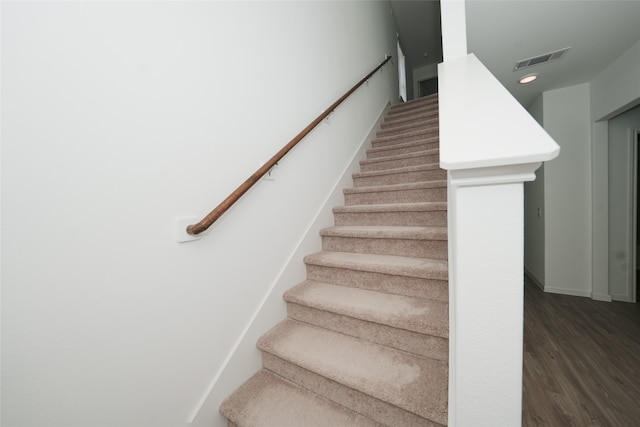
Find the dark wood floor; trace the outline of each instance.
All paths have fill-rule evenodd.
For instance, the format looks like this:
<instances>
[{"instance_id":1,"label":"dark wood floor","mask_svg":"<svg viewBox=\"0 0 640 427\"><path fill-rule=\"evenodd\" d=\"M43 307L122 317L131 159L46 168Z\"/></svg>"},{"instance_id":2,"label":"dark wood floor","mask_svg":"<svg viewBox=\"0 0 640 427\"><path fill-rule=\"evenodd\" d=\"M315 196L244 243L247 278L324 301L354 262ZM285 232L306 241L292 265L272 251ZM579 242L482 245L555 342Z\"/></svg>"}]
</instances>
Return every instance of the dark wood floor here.
<instances>
[{"instance_id":1,"label":"dark wood floor","mask_svg":"<svg viewBox=\"0 0 640 427\"><path fill-rule=\"evenodd\" d=\"M640 304L599 302L587 298L548 294L525 279L524 369L523 374L523 426L640 426Z\"/></svg>"}]
</instances>

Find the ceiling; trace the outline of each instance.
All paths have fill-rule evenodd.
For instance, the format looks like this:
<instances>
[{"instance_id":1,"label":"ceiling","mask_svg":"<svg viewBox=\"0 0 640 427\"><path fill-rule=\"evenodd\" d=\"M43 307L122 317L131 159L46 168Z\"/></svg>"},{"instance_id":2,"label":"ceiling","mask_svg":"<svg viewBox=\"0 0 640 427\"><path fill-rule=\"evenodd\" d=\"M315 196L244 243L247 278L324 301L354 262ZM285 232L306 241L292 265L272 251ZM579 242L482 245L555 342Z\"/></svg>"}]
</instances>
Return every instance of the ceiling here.
<instances>
[{"instance_id":1,"label":"ceiling","mask_svg":"<svg viewBox=\"0 0 640 427\"><path fill-rule=\"evenodd\" d=\"M640 0L474 0L466 0L467 46L524 106L528 106L544 91L590 81L603 69L640 39ZM424 1L391 1L407 56L413 68L441 61L441 57L436 61L422 57L420 52L433 48L433 40L441 41L440 27L432 15L439 7L439 1L428 0ZM514 72L514 66L517 61L560 49L572 47L561 59ZM524 75L534 72L540 74L535 82L525 85L519 84L518 79ZM427 36L431 42L424 42Z\"/></svg>"},{"instance_id":2,"label":"ceiling","mask_svg":"<svg viewBox=\"0 0 640 427\"><path fill-rule=\"evenodd\" d=\"M400 31L399 39L404 54L412 68L419 68L431 64L442 62L442 51L440 17L440 2L432 0L424 1L403 1L391 0L392 10Z\"/></svg>"}]
</instances>

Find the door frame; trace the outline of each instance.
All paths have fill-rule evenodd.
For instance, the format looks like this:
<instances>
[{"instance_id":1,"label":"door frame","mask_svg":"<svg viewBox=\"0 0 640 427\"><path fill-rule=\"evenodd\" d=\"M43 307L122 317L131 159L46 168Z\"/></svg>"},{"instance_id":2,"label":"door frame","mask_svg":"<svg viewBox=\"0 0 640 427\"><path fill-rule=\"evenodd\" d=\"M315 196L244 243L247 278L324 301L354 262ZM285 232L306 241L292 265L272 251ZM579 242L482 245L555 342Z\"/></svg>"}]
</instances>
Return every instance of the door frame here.
<instances>
[{"instance_id":1,"label":"door frame","mask_svg":"<svg viewBox=\"0 0 640 427\"><path fill-rule=\"evenodd\" d=\"M638 302L637 287L638 249L639 242L637 237L638 217L639 213L638 204L640 187L638 183L640 157L640 127L631 127L629 130L629 142L631 146L631 150L632 174L631 178L632 182L631 189L631 225L630 229L632 238L630 239L631 247L629 252L631 255L631 270L629 288L629 294L633 303Z\"/></svg>"},{"instance_id":2,"label":"door frame","mask_svg":"<svg viewBox=\"0 0 640 427\"><path fill-rule=\"evenodd\" d=\"M399 32L397 35L397 48L398 62L399 96L403 103L404 102L408 101L407 84L406 62L405 57L404 51L401 45Z\"/></svg>"}]
</instances>

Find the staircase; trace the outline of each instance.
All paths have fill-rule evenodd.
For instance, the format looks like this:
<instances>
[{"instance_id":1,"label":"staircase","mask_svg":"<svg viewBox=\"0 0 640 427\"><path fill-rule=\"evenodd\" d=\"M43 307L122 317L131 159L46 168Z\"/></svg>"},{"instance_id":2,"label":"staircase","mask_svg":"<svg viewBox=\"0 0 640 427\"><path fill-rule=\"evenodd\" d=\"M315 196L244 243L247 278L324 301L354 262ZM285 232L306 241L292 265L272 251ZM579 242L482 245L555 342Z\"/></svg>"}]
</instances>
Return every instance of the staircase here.
<instances>
[{"instance_id":1,"label":"staircase","mask_svg":"<svg viewBox=\"0 0 640 427\"><path fill-rule=\"evenodd\" d=\"M439 167L437 94L391 107L361 165L361 172L353 175L353 188L344 189L345 205L334 209L335 226L322 230L322 251L305 257L307 280L286 292L288 318L260 338L257 344L263 355L263 368L222 403L220 411L229 421L229 426L262 426L285 427L318 426L438 426L447 424L448 364L448 301L446 172Z\"/></svg>"}]
</instances>

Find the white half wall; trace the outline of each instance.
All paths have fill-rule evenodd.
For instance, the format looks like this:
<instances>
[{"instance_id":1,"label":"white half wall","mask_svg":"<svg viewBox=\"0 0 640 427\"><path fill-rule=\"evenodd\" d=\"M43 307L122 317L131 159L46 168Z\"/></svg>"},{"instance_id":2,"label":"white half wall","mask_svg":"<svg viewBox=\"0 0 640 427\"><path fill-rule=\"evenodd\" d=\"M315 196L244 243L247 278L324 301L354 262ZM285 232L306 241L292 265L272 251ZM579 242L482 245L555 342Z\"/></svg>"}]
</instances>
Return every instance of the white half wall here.
<instances>
[{"instance_id":1,"label":"white half wall","mask_svg":"<svg viewBox=\"0 0 640 427\"><path fill-rule=\"evenodd\" d=\"M545 256L544 269L545 273L544 286L545 291L580 296L591 296L591 231L591 176L590 172L591 158L591 129L589 117L589 84L582 84L543 93L543 121L545 129L561 147L560 155L552 162L545 164L544 174L545 186Z\"/></svg>"},{"instance_id":2,"label":"white half wall","mask_svg":"<svg viewBox=\"0 0 640 427\"><path fill-rule=\"evenodd\" d=\"M172 229L176 217L205 215L288 141L395 48L395 29L387 2L2 2L2 425L31 427L184 427L272 287L279 281L298 245L385 105L398 99L396 69L386 66L280 162L275 181L261 181L196 242L176 243Z\"/></svg>"},{"instance_id":3,"label":"white half wall","mask_svg":"<svg viewBox=\"0 0 640 427\"><path fill-rule=\"evenodd\" d=\"M534 173L542 161L554 160L560 148L473 54L439 63L440 153L440 166L448 171L449 291L449 425L472 426L518 425L521 421L522 393L523 257L524 214L523 182L535 179Z\"/></svg>"}]
</instances>

